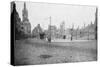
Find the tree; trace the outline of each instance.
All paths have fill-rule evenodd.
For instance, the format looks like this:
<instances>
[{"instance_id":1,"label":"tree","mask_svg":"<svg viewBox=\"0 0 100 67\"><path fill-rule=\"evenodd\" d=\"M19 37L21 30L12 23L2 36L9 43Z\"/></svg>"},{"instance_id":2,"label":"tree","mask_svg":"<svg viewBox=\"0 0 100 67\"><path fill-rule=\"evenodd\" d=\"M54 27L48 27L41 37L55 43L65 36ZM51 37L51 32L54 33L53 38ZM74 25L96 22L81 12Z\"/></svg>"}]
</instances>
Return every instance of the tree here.
<instances>
[{"instance_id":1,"label":"tree","mask_svg":"<svg viewBox=\"0 0 100 67\"><path fill-rule=\"evenodd\" d=\"M13 31L15 32L11 35L14 36L15 36L15 40L19 39L24 38L24 34L23 33L20 29L21 26L20 25L21 20L18 13L16 9L16 5L14 1L12 4L12 7L11 17L11 21L12 27L11 25L12 29L11 27L12 31Z\"/></svg>"},{"instance_id":2,"label":"tree","mask_svg":"<svg viewBox=\"0 0 100 67\"><path fill-rule=\"evenodd\" d=\"M41 33L40 34L40 39L44 39L45 37L45 33L43 32Z\"/></svg>"}]
</instances>

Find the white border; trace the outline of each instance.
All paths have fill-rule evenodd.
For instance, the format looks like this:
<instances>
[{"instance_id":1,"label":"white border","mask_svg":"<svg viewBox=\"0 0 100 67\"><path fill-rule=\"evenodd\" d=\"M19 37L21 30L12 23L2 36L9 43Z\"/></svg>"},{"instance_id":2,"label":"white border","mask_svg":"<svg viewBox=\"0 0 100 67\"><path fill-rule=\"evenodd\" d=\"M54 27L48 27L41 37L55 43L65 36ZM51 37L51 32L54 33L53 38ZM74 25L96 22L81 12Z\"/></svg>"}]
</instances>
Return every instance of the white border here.
<instances>
[{"instance_id":1,"label":"white border","mask_svg":"<svg viewBox=\"0 0 100 67\"><path fill-rule=\"evenodd\" d=\"M10 64L10 2L14 0L12 0L0 0L0 67L12 67ZM87 5L92 5L96 6L95 5L99 7L100 7L100 0L15 0L16 1L25 1L40 2L44 2L53 3L57 3L72 4ZM97 62L85 62L73 63L69 63L55 64L51 64L37 65L30 65L25 67L33 67L31 66L40 67L67 67L65 66L70 67L77 67L75 66L80 67L99 67L100 62L99 58ZM100 48L100 46L99 45L100 43L99 40L100 42L99 35L98 36L98 56L100 59L100 52L99 54ZM100 9L98 8L98 30L99 28L100 27L99 24L100 26L99 20L100 16L99 12L100 14ZM100 34L100 33L99 29L97 34Z\"/></svg>"}]
</instances>

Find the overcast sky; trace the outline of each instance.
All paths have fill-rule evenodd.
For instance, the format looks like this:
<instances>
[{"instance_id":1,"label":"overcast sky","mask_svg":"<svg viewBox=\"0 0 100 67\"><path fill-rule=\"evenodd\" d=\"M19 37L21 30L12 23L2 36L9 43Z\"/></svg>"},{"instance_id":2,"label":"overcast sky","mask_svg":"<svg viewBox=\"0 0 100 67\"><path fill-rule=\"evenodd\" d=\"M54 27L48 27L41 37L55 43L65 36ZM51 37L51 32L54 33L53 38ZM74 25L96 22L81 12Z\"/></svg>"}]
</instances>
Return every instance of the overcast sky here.
<instances>
[{"instance_id":1,"label":"overcast sky","mask_svg":"<svg viewBox=\"0 0 100 67\"><path fill-rule=\"evenodd\" d=\"M41 3L27 2L26 1L26 5L28 12L28 17L29 21L31 24L32 29L38 24L40 24L43 29L47 29L49 24L50 24L49 16L50 17L51 15L51 25L56 25L59 29L60 24L63 22L65 22L65 26L66 28L70 28L72 25L73 23L74 25L74 26L76 29L79 25L80 29L84 24L87 25L91 23L91 22L94 23L95 17L95 13L96 7L90 6L84 6L72 5L56 4ZM19 2L14 2L16 3L16 7L18 12L21 19L22 21L22 11L24 7L24 2L17 1Z\"/></svg>"}]
</instances>

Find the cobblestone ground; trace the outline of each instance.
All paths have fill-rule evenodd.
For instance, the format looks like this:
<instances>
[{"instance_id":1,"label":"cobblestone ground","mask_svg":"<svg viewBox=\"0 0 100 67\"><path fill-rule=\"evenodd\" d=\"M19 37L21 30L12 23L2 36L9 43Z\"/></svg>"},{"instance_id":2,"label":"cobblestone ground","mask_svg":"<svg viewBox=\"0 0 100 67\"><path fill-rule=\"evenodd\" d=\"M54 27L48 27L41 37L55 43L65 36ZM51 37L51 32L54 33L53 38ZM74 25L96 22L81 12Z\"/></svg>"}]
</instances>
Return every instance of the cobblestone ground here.
<instances>
[{"instance_id":1,"label":"cobblestone ground","mask_svg":"<svg viewBox=\"0 0 100 67\"><path fill-rule=\"evenodd\" d=\"M16 41L15 46L15 65L23 65L38 64L45 64L60 63L76 62L92 61L96 61L97 59L97 44L95 40L89 41L80 41L76 42L78 41L66 42L55 42L49 43L45 41L41 40L31 39L26 39L28 40L24 40Z\"/></svg>"}]
</instances>

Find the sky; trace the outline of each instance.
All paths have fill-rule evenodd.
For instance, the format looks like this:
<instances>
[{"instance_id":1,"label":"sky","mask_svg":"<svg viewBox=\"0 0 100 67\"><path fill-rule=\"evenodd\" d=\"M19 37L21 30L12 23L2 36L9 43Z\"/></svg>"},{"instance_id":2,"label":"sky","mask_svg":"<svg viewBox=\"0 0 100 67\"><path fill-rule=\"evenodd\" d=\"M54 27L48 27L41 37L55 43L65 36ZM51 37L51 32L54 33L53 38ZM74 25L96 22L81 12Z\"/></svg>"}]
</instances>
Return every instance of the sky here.
<instances>
[{"instance_id":1,"label":"sky","mask_svg":"<svg viewBox=\"0 0 100 67\"><path fill-rule=\"evenodd\" d=\"M94 6L88 6L72 5L59 4L47 3L40 3L28 2L24 2L26 3L26 7L28 11L28 17L29 21L31 24L32 31L37 25L38 24L40 24L43 29L48 29L48 25L50 24L50 18L49 18L51 15L51 25L55 25L58 29L59 28L61 23L64 22L65 22L65 28L71 28L73 24L75 29L76 28L79 26L79 28L82 28L84 25L85 23L85 27L86 26L92 22L93 24L95 19L95 15L96 7ZM16 3L16 8L18 12L21 19L22 21L22 11L24 7L24 3L22 0L21 2L19 1L14 2Z\"/></svg>"}]
</instances>

